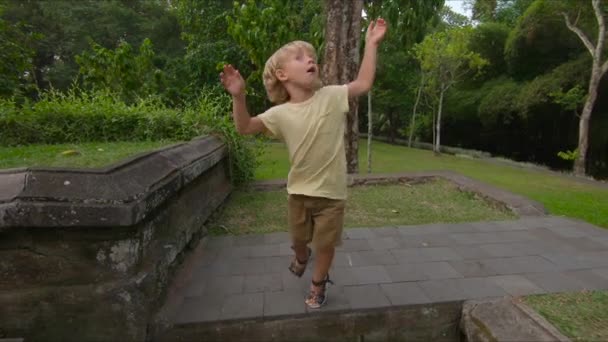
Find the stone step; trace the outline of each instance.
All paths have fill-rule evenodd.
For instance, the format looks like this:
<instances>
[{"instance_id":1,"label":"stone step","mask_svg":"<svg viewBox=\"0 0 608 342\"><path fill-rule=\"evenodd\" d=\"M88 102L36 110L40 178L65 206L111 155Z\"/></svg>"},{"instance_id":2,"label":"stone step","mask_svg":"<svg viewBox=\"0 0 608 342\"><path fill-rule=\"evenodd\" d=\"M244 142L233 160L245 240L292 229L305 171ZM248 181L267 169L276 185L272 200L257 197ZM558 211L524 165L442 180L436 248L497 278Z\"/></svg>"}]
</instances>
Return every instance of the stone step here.
<instances>
[{"instance_id":1,"label":"stone step","mask_svg":"<svg viewBox=\"0 0 608 342\"><path fill-rule=\"evenodd\" d=\"M265 317L206 322L193 322L174 325L156 337L154 341L272 341L414 341L459 341L460 335L459 330L462 302L411 305L387 308L365 309L326 312L322 310L311 313L267 318Z\"/></svg>"}]
</instances>

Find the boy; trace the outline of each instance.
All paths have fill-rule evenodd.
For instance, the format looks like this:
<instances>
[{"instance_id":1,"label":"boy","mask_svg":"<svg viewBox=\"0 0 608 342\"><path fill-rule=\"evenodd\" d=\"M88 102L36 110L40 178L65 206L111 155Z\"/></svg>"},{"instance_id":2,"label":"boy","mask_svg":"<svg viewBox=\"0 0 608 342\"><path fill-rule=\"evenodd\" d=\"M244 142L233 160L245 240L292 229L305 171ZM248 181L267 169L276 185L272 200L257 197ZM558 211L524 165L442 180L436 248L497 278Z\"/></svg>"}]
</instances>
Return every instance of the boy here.
<instances>
[{"instance_id":1,"label":"boy","mask_svg":"<svg viewBox=\"0 0 608 342\"><path fill-rule=\"evenodd\" d=\"M295 255L289 268L294 275L301 277L305 270L311 253L308 243L312 243L316 256L310 293L304 302L311 308L321 308L327 301L326 285L329 280L328 272L333 260L336 246L341 244L344 210L347 193L347 182L344 134L346 115L349 109L348 99L362 95L370 90L375 76L377 48L386 33L387 26L383 18L371 23L367 31L365 51L357 79L346 85L328 86L322 87L314 48L306 42L298 41L288 43L273 54L266 63L263 75L264 84L270 100L277 105L252 118L247 112L245 97L245 83L239 72L230 65L225 66L220 78L225 89L233 96L233 115L237 131L241 134L269 133L285 142L289 152L291 167L288 177L288 219Z\"/></svg>"}]
</instances>

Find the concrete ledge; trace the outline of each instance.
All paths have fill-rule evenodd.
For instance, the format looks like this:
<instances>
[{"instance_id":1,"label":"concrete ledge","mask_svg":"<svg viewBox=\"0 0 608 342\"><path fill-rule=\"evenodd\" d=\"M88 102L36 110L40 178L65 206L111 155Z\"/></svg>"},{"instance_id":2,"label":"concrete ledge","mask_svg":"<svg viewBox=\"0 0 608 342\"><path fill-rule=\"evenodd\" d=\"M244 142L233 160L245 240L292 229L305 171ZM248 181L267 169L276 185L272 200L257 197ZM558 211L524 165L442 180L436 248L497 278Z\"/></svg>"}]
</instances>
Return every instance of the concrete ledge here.
<instances>
[{"instance_id":1,"label":"concrete ledge","mask_svg":"<svg viewBox=\"0 0 608 342\"><path fill-rule=\"evenodd\" d=\"M289 317L285 316L277 319L257 319L185 324L176 326L153 339L153 341L280 341L408 341L458 341L460 337L458 327L460 317L461 301L435 304L413 305L377 310L362 310L347 312L326 312L322 310L307 316L296 315Z\"/></svg>"},{"instance_id":2,"label":"concrete ledge","mask_svg":"<svg viewBox=\"0 0 608 342\"><path fill-rule=\"evenodd\" d=\"M226 147L218 138L206 137L138 156L105 169L89 170L34 169L8 170L0 172L0 254L0 337L23 337L27 341L142 341L146 339L149 321L161 305L169 282L187 250L206 233L205 222L224 201L232 190Z\"/></svg>"},{"instance_id":3,"label":"concrete ledge","mask_svg":"<svg viewBox=\"0 0 608 342\"><path fill-rule=\"evenodd\" d=\"M516 299L502 299L490 301L469 301L464 303L461 324L461 329L468 342L513 341L552 341L567 342L571 341L537 313Z\"/></svg>"},{"instance_id":4,"label":"concrete ledge","mask_svg":"<svg viewBox=\"0 0 608 342\"><path fill-rule=\"evenodd\" d=\"M100 169L62 169L40 168L16 169L0 171L0 231L9 227L83 227L88 226L103 227L130 226L141 222L158 206L172 196L183 187L215 165L227 155L227 148L218 138L204 137L187 143L175 145L156 151L143 154L109 167Z\"/></svg>"},{"instance_id":5,"label":"concrete ledge","mask_svg":"<svg viewBox=\"0 0 608 342\"><path fill-rule=\"evenodd\" d=\"M415 172L392 174L351 175L349 181L349 186L375 185L382 184L412 184L428 182L438 178L446 179L456 184L460 190L475 193L487 200L495 204L504 206L520 217L533 216L545 216L548 212L545 207L540 203L527 198L473 179L452 171L428 171L426 172ZM252 190L266 191L284 189L286 186L286 180L258 181L252 185Z\"/></svg>"}]
</instances>

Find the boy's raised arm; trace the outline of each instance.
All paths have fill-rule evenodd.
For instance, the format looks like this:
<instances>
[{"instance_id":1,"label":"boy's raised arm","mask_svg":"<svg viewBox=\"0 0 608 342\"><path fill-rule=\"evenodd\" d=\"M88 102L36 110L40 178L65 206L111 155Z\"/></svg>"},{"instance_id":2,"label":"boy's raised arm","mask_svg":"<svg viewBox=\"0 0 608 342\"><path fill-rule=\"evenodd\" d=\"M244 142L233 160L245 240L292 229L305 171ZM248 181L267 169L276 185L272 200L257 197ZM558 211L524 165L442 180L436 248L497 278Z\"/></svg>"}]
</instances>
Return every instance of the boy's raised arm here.
<instances>
[{"instance_id":1,"label":"boy's raised arm","mask_svg":"<svg viewBox=\"0 0 608 342\"><path fill-rule=\"evenodd\" d=\"M366 34L366 44L363 57L357 78L355 80L348 84L348 97L357 97L366 93L371 89L375 77L377 53L377 49L386 32L387 28L386 22L381 18L376 21L371 21Z\"/></svg>"},{"instance_id":2,"label":"boy's raised arm","mask_svg":"<svg viewBox=\"0 0 608 342\"><path fill-rule=\"evenodd\" d=\"M239 72L231 65L226 65L220 75L221 82L225 89L232 95L233 105L233 116L237 132L241 134L253 134L265 132L266 128L262 121L256 117L251 117L248 112L246 104L245 87L245 82Z\"/></svg>"}]
</instances>

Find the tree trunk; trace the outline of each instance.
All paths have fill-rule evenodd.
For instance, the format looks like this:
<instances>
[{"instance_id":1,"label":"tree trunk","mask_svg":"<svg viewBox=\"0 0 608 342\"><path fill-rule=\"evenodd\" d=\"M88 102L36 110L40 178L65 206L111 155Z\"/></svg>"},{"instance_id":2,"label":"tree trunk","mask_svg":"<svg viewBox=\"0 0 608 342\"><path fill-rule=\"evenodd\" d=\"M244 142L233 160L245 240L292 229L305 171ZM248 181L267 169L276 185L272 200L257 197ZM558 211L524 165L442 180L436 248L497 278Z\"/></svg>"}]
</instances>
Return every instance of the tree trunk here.
<instances>
[{"instance_id":1,"label":"tree trunk","mask_svg":"<svg viewBox=\"0 0 608 342\"><path fill-rule=\"evenodd\" d=\"M399 112L397 109L396 112L394 114L394 124L392 127L394 138L395 142L399 137L399 133L398 128L401 125Z\"/></svg>"},{"instance_id":2,"label":"tree trunk","mask_svg":"<svg viewBox=\"0 0 608 342\"><path fill-rule=\"evenodd\" d=\"M413 109L412 120L411 119L410 130L408 140L408 147L412 148L412 142L415 124L415 123L417 108L420 98L424 80L423 82L423 78L421 81L420 87L419 87L416 99Z\"/></svg>"},{"instance_id":3,"label":"tree trunk","mask_svg":"<svg viewBox=\"0 0 608 342\"><path fill-rule=\"evenodd\" d=\"M372 168L372 153L371 149L373 130L373 126L372 103L372 94L371 89L368 94L368 130L367 153L367 172L371 174Z\"/></svg>"},{"instance_id":4,"label":"tree trunk","mask_svg":"<svg viewBox=\"0 0 608 342\"><path fill-rule=\"evenodd\" d=\"M388 110L389 124L388 131L389 129L389 141L390 143L394 143L395 141L395 133L394 129L395 125L394 114L394 109L392 108Z\"/></svg>"},{"instance_id":5,"label":"tree trunk","mask_svg":"<svg viewBox=\"0 0 608 342\"><path fill-rule=\"evenodd\" d=\"M436 142L435 148L434 150L436 154L440 153L440 148L441 128L441 124L442 108L444 95L445 91L443 86L442 84L440 95L438 107L437 117L436 128Z\"/></svg>"},{"instance_id":6,"label":"tree trunk","mask_svg":"<svg viewBox=\"0 0 608 342\"><path fill-rule=\"evenodd\" d=\"M436 139L436 119L435 108L432 108L431 114L432 116L432 139L433 151L435 151Z\"/></svg>"},{"instance_id":7,"label":"tree trunk","mask_svg":"<svg viewBox=\"0 0 608 342\"><path fill-rule=\"evenodd\" d=\"M592 113L597 96L599 84L602 75L598 64L598 68L594 65L589 85L588 94L579 122L579 137L577 157L574 164L574 173L577 175L586 175L586 158L588 147L590 118Z\"/></svg>"},{"instance_id":8,"label":"tree trunk","mask_svg":"<svg viewBox=\"0 0 608 342\"><path fill-rule=\"evenodd\" d=\"M591 43L588 35L583 32L580 28L576 26L576 22L572 23L566 13L562 13L564 17L567 27L579 37L592 56L593 62L587 97L583 111L580 117L579 126L579 136L578 151L573 170L576 175L586 175L586 158L588 147L588 142L589 128L591 116L597 96L598 88L603 75L608 71L608 60L603 61L602 54L605 48L606 42L606 25L601 0L593 0L591 1L598 24L598 29L597 42L595 46Z\"/></svg>"},{"instance_id":9,"label":"tree trunk","mask_svg":"<svg viewBox=\"0 0 608 342\"><path fill-rule=\"evenodd\" d=\"M359 62L359 43L361 35L361 24L363 1L359 0L344 1L340 0L325 0L326 17L325 30L325 40L324 61L321 69L323 82L327 85L336 84L345 84L355 79ZM349 110L345 132L345 143L347 166L348 173L358 173L358 117L357 113L358 101L356 98L349 100Z\"/></svg>"}]
</instances>

